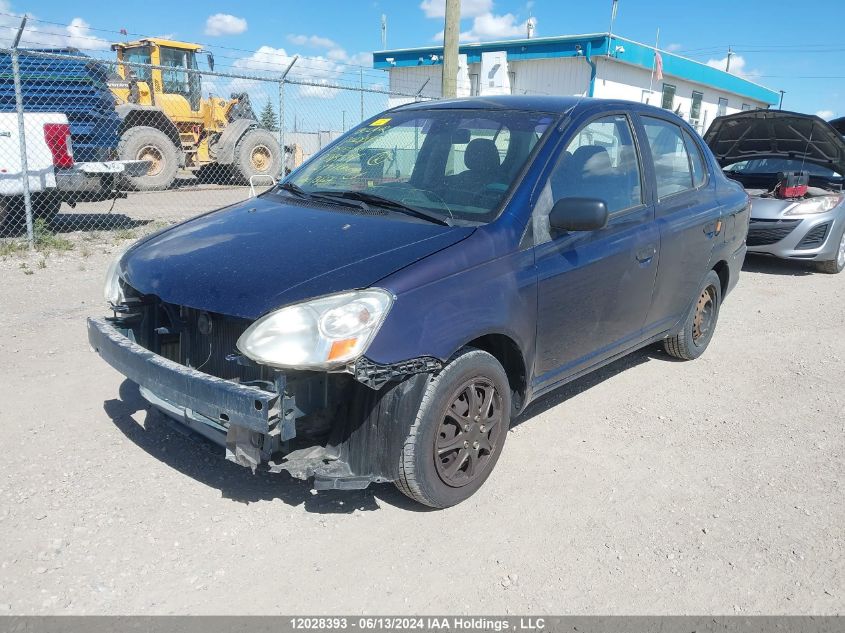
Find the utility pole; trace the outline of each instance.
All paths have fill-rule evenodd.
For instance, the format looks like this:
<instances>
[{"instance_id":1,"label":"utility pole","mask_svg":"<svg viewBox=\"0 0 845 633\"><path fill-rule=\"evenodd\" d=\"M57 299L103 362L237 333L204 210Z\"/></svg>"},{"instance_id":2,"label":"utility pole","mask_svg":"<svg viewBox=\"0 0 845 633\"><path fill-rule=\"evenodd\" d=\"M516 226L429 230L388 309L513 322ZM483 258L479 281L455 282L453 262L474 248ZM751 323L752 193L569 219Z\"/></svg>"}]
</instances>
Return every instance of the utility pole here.
<instances>
[{"instance_id":1,"label":"utility pole","mask_svg":"<svg viewBox=\"0 0 845 633\"><path fill-rule=\"evenodd\" d=\"M381 14L381 44L382 50L386 50L387 46L387 18L386 14Z\"/></svg>"},{"instance_id":2,"label":"utility pole","mask_svg":"<svg viewBox=\"0 0 845 633\"><path fill-rule=\"evenodd\" d=\"M457 96L458 47L460 23L460 0L446 0L445 9L444 44L442 63L442 70L441 93L443 98L453 98Z\"/></svg>"},{"instance_id":3,"label":"utility pole","mask_svg":"<svg viewBox=\"0 0 845 633\"><path fill-rule=\"evenodd\" d=\"M782 90L779 90L780 93L779 110L782 110L783 102L784 95L786 91Z\"/></svg>"},{"instance_id":4,"label":"utility pole","mask_svg":"<svg viewBox=\"0 0 845 633\"><path fill-rule=\"evenodd\" d=\"M729 46L727 55L726 64L726 72L730 72L731 59L734 54L731 47Z\"/></svg>"}]
</instances>

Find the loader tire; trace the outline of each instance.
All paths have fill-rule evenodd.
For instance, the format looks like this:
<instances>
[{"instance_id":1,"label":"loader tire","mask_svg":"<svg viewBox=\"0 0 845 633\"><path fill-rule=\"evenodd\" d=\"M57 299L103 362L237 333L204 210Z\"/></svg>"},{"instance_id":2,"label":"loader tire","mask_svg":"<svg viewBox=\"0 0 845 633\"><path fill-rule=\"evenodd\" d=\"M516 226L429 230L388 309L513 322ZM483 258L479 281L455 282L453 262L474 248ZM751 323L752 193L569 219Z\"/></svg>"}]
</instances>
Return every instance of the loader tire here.
<instances>
[{"instance_id":1,"label":"loader tire","mask_svg":"<svg viewBox=\"0 0 845 633\"><path fill-rule=\"evenodd\" d=\"M281 148L275 136L267 130L254 128L247 131L238 142L235 148L233 170L235 178L242 184L249 184L251 176L265 175L274 180L278 180L282 167L282 161ZM269 179L261 179L255 185L269 184Z\"/></svg>"},{"instance_id":2,"label":"loader tire","mask_svg":"<svg viewBox=\"0 0 845 633\"><path fill-rule=\"evenodd\" d=\"M140 176L123 176L123 182L127 188L137 191L154 191L168 189L174 181L178 168L178 150L168 136L156 128L145 126L132 127L123 133L118 146L118 155L121 160L150 160L150 166L146 175Z\"/></svg>"}]
</instances>

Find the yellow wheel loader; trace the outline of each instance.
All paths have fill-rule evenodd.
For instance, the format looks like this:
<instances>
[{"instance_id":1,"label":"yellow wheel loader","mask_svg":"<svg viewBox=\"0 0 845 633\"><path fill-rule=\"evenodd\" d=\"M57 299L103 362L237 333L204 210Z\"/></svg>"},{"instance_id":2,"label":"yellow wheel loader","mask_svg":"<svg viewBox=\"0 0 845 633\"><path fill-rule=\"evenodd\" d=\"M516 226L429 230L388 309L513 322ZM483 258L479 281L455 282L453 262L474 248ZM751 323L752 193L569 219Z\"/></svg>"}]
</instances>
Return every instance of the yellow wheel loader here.
<instances>
[{"instance_id":1,"label":"yellow wheel loader","mask_svg":"<svg viewBox=\"0 0 845 633\"><path fill-rule=\"evenodd\" d=\"M260 127L246 93L233 94L229 100L214 96L203 98L197 55L202 52L200 45L157 38L145 39L111 45L118 55L117 76L109 83L116 100L116 110L122 122L118 150L120 160L148 160L151 166L145 175L124 178L128 187L137 190L160 190L170 188L180 168L191 171L202 181L249 183L251 177L259 175L277 179L284 163L278 138L270 131ZM213 71L213 57L208 54L208 64Z\"/></svg>"}]
</instances>

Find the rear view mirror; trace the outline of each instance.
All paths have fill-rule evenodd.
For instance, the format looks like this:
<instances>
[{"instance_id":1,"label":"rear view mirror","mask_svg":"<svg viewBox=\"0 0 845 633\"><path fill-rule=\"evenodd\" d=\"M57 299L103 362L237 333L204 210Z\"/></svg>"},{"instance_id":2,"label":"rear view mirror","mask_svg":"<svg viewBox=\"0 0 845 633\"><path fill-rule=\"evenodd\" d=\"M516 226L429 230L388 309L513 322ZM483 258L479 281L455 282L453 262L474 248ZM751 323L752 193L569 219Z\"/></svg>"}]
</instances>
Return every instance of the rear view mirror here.
<instances>
[{"instance_id":1,"label":"rear view mirror","mask_svg":"<svg viewBox=\"0 0 845 633\"><path fill-rule=\"evenodd\" d=\"M597 230L605 227L608 220L608 213L606 203L600 199L571 197L558 200L551 210L549 219L551 228L560 231L588 231Z\"/></svg>"}]
</instances>

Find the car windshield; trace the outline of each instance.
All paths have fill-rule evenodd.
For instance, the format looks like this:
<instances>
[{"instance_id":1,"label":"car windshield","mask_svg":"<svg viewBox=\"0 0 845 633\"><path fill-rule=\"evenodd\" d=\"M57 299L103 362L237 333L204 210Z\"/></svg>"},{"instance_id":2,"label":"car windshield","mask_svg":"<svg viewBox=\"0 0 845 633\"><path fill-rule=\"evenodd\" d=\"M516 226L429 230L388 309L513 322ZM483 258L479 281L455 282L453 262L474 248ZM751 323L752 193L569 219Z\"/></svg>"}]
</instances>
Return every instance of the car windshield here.
<instances>
[{"instance_id":1,"label":"car windshield","mask_svg":"<svg viewBox=\"0 0 845 633\"><path fill-rule=\"evenodd\" d=\"M772 158L761 158L738 162L726 167L725 171L737 174L774 174L782 172L799 171L807 171L810 175L830 179L842 178L842 175L832 170L816 164L804 162L798 159L793 159L774 157Z\"/></svg>"},{"instance_id":2,"label":"car windshield","mask_svg":"<svg viewBox=\"0 0 845 633\"><path fill-rule=\"evenodd\" d=\"M489 222L497 216L502 202L521 172L535 146L554 122L556 115L536 112L476 109L431 109L388 112L357 127L294 173L287 181L288 187L306 195L341 195L378 206L381 201L388 208L404 207L404 211L416 211L449 222Z\"/></svg>"}]
</instances>

